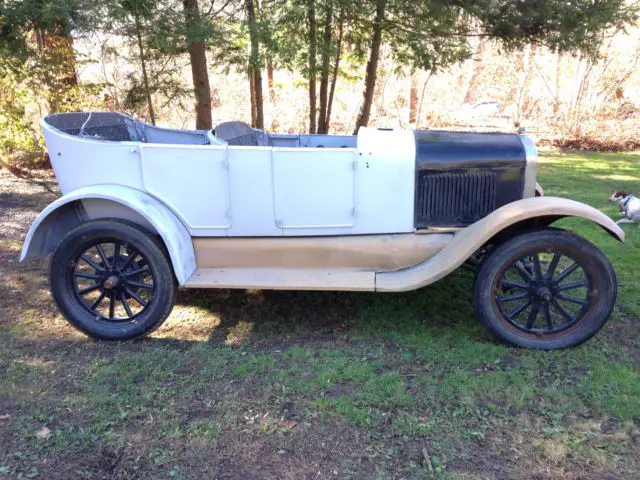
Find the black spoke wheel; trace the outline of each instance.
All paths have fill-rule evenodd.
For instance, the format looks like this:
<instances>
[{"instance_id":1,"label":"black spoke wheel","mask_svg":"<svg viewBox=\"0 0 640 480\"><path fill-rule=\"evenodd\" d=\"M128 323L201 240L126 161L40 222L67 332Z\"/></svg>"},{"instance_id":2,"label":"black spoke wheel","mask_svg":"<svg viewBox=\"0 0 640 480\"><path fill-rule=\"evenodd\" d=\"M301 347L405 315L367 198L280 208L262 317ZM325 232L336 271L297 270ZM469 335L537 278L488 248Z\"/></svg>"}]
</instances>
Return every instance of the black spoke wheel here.
<instances>
[{"instance_id":1,"label":"black spoke wheel","mask_svg":"<svg viewBox=\"0 0 640 480\"><path fill-rule=\"evenodd\" d=\"M513 345L531 348L548 349L563 348L580 344L598 332L606 322L614 306L617 288L615 274L610 263L604 254L585 239L569 232L553 229L533 231L514 238L497 247L478 271L474 289L474 302L477 313L492 333L502 340Z\"/></svg>"},{"instance_id":2,"label":"black spoke wheel","mask_svg":"<svg viewBox=\"0 0 640 480\"><path fill-rule=\"evenodd\" d=\"M98 220L83 224L72 231L66 236L55 251L50 268L50 279L53 296L63 314L76 327L95 338L120 340L144 336L160 325L171 311L177 290L172 268L163 246L153 235L139 227L128 222L109 220Z\"/></svg>"},{"instance_id":3,"label":"black spoke wheel","mask_svg":"<svg viewBox=\"0 0 640 480\"><path fill-rule=\"evenodd\" d=\"M142 314L152 301L156 283L153 273L144 255L130 245L124 244L117 238L96 238L93 244L87 244L86 249L73 262L69 273L72 277L75 292L78 298L96 318L113 321L129 321Z\"/></svg>"}]
</instances>

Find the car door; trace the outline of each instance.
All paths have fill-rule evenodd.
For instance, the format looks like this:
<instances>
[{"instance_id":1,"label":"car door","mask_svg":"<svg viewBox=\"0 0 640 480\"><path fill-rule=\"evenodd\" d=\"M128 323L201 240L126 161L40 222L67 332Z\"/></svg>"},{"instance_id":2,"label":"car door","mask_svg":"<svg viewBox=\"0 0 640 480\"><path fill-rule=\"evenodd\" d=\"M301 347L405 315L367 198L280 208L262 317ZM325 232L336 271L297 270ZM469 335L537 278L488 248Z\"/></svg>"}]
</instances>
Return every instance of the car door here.
<instances>
[{"instance_id":1,"label":"car door","mask_svg":"<svg viewBox=\"0 0 640 480\"><path fill-rule=\"evenodd\" d=\"M155 144L141 145L142 180L145 190L171 208L181 219L193 236L225 236L231 225L228 168L226 147Z\"/></svg>"},{"instance_id":2,"label":"car door","mask_svg":"<svg viewBox=\"0 0 640 480\"><path fill-rule=\"evenodd\" d=\"M355 224L356 215L355 192L357 167L355 149L327 148L272 148L272 166L275 225L282 231L282 235L327 235L348 233Z\"/></svg>"}]
</instances>

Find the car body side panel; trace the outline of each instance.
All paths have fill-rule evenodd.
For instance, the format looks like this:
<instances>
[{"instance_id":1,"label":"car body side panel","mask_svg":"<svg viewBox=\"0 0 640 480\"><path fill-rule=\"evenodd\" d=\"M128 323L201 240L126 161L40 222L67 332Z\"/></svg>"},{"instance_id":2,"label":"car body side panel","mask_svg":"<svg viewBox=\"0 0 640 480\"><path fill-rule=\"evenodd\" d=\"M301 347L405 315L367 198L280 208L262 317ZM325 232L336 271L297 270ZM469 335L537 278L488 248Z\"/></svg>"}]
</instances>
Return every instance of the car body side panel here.
<instances>
[{"instance_id":1,"label":"car body side panel","mask_svg":"<svg viewBox=\"0 0 640 480\"><path fill-rule=\"evenodd\" d=\"M193 239L198 269L229 268L253 268L320 269L331 270L347 269L381 271L394 271L410 267L431 258L453 240L453 233L412 234L331 236L235 238L197 237Z\"/></svg>"},{"instance_id":2,"label":"car body side panel","mask_svg":"<svg viewBox=\"0 0 640 480\"><path fill-rule=\"evenodd\" d=\"M276 226L273 201L274 195L273 189L271 160L272 148L266 147L232 146L227 151L227 158L229 166L229 185L231 209L231 225L226 234L231 237L268 236L282 236L282 230Z\"/></svg>"},{"instance_id":3,"label":"car body side panel","mask_svg":"<svg viewBox=\"0 0 640 480\"><path fill-rule=\"evenodd\" d=\"M273 190L274 194L273 202L276 226L282 230L283 235L349 234L356 222L355 185L356 170L354 162L356 154L354 149L326 148L274 148L271 153Z\"/></svg>"},{"instance_id":4,"label":"car body side panel","mask_svg":"<svg viewBox=\"0 0 640 480\"><path fill-rule=\"evenodd\" d=\"M77 189L91 185L107 184L128 186L143 191L143 185L138 156L138 142L115 142L95 140L68 135L54 128L43 119L41 125L54 172L63 194L67 194Z\"/></svg>"},{"instance_id":5,"label":"car body side panel","mask_svg":"<svg viewBox=\"0 0 640 480\"><path fill-rule=\"evenodd\" d=\"M403 291L414 290L432 283L446 276L460 266L479 248L502 230L516 223L538 217L552 217L552 221L569 216L586 218L600 225L613 236L623 242L625 235L621 228L612 221L608 216L592 207L572 200L554 197L533 197L514 202L504 206L470 226L457 232L452 242L432 258L413 267L395 272L376 273L376 291Z\"/></svg>"},{"instance_id":6,"label":"car body side panel","mask_svg":"<svg viewBox=\"0 0 640 480\"><path fill-rule=\"evenodd\" d=\"M371 128L360 128L358 135L356 174L356 207L355 224L350 234L405 233L414 231L415 156L416 152L415 140L412 130L382 130Z\"/></svg>"},{"instance_id":7,"label":"car body side panel","mask_svg":"<svg viewBox=\"0 0 640 480\"><path fill-rule=\"evenodd\" d=\"M226 236L231 224L231 208L229 190L227 146L198 146L147 144L140 144L140 150L143 184L144 190L160 200L174 211L181 219L192 235Z\"/></svg>"},{"instance_id":8,"label":"car body side panel","mask_svg":"<svg viewBox=\"0 0 640 480\"><path fill-rule=\"evenodd\" d=\"M44 241L52 228L62 224L58 220L56 213L64 212L67 217L70 211L66 206L88 199L117 203L141 215L144 219L161 237L169 253L176 277L181 285L185 283L196 269L195 255L191 237L188 231L179 219L169 208L156 199L145 193L134 189L117 185L97 185L78 189L64 196L53 202L42 211L30 228L24 243L20 261L34 256L47 254L56 247L58 238L52 239L48 243ZM71 227L76 226L71 222L65 222ZM110 209L101 209L106 215ZM76 224L80 223L83 219L78 219ZM41 248L36 253L35 248Z\"/></svg>"},{"instance_id":9,"label":"car body side panel","mask_svg":"<svg viewBox=\"0 0 640 480\"><path fill-rule=\"evenodd\" d=\"M116 121L119 134L134 141L110 141L90 132L98 131L91 127L87 136L75 135L87 114L79 113L65 120L64 114L54 116L54 124L67 130L60 130L43 119L41 123L55 173L64 195L94 185L111 185L131 188L147 193L167 205L186 227L192 236L317 236L363 234L409 233L413 231L413 200L415 184L415 141L412 131L362 128L356 138L347 142L350 148L245 146L199 144L204 137L202 132L182 132L187 139L171 131L179 137L175 144L163 143L162 128L147 138L137 130L129 137L126 129L146 128L144 124L123 115L108 114L94 116L97 123ZM155 140L162 143L146 143Z\"/></svg>"}]
</instances>

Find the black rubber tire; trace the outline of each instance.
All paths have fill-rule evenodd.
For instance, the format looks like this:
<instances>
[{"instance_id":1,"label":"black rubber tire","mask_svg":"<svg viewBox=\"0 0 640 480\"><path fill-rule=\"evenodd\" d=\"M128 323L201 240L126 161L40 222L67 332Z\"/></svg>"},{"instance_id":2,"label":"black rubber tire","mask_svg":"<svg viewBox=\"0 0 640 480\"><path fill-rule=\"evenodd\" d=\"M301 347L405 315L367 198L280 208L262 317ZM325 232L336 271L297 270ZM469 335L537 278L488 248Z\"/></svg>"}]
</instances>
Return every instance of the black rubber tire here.
<instances>
[{"instance_id":1,"label":"black rubber tire","mask_svg":"<svg viewBox=\"0 0 640 480\"><path fill-rule=\"evenodd\" d=\"M177 284L172 267L163 244L148 231L132 223L116 220L95 220L83 224L70 231L56 248L50 264L49 275L52 295L61 312L73 326L93 338L107 340L127 340L145 336L160 326L166 319L172 310L177 293ZM85 249L98 239L118 240L132 246L145 257L152 272L157 289L149 306L137 316L127 321L111 321L98 318L88 310L75 293L73 284L72 263Z\"/></svg>"},{"instance_id":2,"label":"black rubber tire","mask_svg":"<svg viewBox=\"0 0 640 480\"><path fill-rule=\"evenodd\" d=\"M567 231L549 228L531 231L519 235L499 245L486 259L477 272L474 284L473 302L477 316L495 337L510 345L525 348L548 350L561 349L576 346L588 340L604 327L615 305L617 293L617 282L615 273L609 260L601 250L582 237ZM513 327L509 323L500 313L495 300L496 284L502 271L520 257L542 248L546 251L552 249L568 253L580 266L593 283L590 297L595 299L593 304L580 320L565 331L539 336L521 331Z\"/></svg>"}]
</instances>

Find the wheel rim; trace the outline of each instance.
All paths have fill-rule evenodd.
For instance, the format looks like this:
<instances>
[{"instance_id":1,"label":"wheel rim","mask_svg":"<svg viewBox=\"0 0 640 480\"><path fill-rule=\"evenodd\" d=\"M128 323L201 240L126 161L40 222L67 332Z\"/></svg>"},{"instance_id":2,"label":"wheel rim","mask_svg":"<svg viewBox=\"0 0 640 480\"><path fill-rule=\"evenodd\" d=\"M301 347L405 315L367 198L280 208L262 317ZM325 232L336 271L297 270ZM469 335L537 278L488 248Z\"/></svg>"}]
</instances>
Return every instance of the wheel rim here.
<instances>
[{"instance_id":1,"label":"wheel rim","mask_svg":"<svg viewBox=\"0 0 640 480\"><path fill-rule=\"evenodd\" d=\"M111 239L95 241L83 247L80 252L71 263L70 278L76 298L98 321L121 322L133 321L149 308L156 288L156 281L147 259L141 252L130 245Z\"/></svg>"},{"instance_id":2,"label":"wheel rim","mask_svg":"<svg viewBox=\"0 0 640 480\"><path fill-rule=\"evenodd\" d=\"M539 338L544 337L557 336L581 323L595 304L592 286L592 280L587 270L574 258L570 254L556 250L530 252L511 261L498 273L494 288L493 302L503 321L510 327Z\"/></svg>"}]
</instances>

